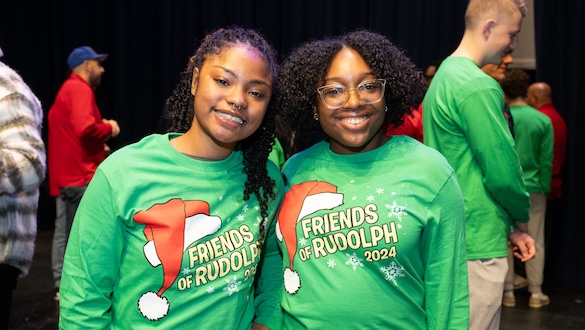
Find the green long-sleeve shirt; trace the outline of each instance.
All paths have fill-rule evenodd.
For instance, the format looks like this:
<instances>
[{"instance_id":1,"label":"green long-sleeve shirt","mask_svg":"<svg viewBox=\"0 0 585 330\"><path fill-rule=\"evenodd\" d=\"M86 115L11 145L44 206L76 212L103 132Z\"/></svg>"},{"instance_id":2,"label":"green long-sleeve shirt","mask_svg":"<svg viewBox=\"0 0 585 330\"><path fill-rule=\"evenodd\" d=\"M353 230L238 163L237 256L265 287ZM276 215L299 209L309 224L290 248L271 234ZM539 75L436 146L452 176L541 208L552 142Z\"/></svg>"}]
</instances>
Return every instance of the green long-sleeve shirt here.
<instances>
[{"instance_id":1,"label":"green long-sleeve shirt","mask_svg":"<svg viewBox=\"0 0 585 330\"><path fill-rule=\"evenodd\" d=\"M552 124L550 118L529 105L510 105L510 109L514 120L516 134L514 138L517 151L523 171L523 176L526 186L528 193L548 193L550 189L550 183L552 175L553 145L554 137Z\"/></svg>"},{"instance_id":2,"label":"green long-sleeve shirt","mask_svg":"<svg viewBox=\"0 0 585 330\"><path fill-rule=\"evenodd\" d=\"M243 154L235 150L228 158L218 161L202 161L181 154L171 146L169 139L177 134L149 136L112 154L101 164L86 191L77 210L66 252L61 285L60 329L251 329L255 314L267 323L272 318L278 319L280 311L277 300L263 297L263 289L272 292L271 285L278 284L278 278L266 279L258 292L254 283L260 260L269 250L279 253L265 245L262 253L257 249L262 219L258 202L253 194L248 201L242 198L247 175L243 172ZM278 168L268 161L269 175L276 181L276 198L269 203L265 234L268 242L274 241L269 237L274 234L274 218L283 193L283 184Z\"/></svg>"},{"instance_id":3,"label":"green long-sleeve shirt","mask_svg":"<svg viewBox=\"0 0 585 330\"><path fill-rule=\"evenodd\" d=\"M277 239L284 256L281 267L274 276L280 278L282 285L282 303L285 329L468 329L469 305L463 201L453 170L439 153L408 137L396 135L386 144L368 152L344 155L334 153L324 141L290 158L282 169L287 181L287 192L277 219Z\"/></svg>"},{"instance_id":4,"label":"green long-sleeve shirt","mask_svg":"<svg viewBox=\"0 0 585 330\"><path fill-rule=\"evenodd\" d=\"M450 56L444 60L436 73L423 101L423 111L424 143L440 151L454 168L464 197L467 222L466 230L468 259L494 258L507 256L508 233L513 221L528 222L530 202L522 176L522 171L511 134L502 113L504 102L503 93L498 83L484 72L469 58Z\"/></svg>"}]
</instances>

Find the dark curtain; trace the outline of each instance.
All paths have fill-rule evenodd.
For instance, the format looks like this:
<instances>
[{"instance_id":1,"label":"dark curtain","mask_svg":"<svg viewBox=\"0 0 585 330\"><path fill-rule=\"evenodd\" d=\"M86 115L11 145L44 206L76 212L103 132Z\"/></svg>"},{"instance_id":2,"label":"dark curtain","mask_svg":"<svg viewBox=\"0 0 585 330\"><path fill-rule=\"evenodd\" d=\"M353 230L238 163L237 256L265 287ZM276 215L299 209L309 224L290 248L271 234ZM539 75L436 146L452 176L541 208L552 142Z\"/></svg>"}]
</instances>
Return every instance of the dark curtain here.
<instances>
[{"instance_id":1,"label":"dark curtain","mask_svg":"<svg viewBox=\"0 0 585 330\"><path fill-rule=\"evenodd\" d=\"M25 0L4 2L0 15L0 44L5 54L3 61L18 70L48 110L60 85L67 77L66 58L73 48L82 45L90 45L98 52L110 53L110 57L103 63L106 70L97 93L98 104L104 117L117 119L121 125L121 135L112 141L114 149L132 142L157 129L161 109L178 79L178 75L205 34L219 27L235 24L260 30L279 52L280 56L286 56L293 47L303 41L341 33L358 28L369 28L385 34L406 50L416 63L423 67L433 59L446 56L455 48L463 30L463 16L466 0L453 1L450 5L440 5L431 0L397 1L354 1L342 0L308 1L240 0L186 1L118 1L114 0L92 1L33 1Z\"/></svg>"},{"instance_id":2,"label":"dark curtain","mask_svg":"<svg viewBox=\"0 0 585 330\"><path fill-rule=\"evenodd\" d=\"M563 175L563 197L560 202L561 208L547 220L547 233L550 237L547 248L551 251L547 255L546 266L548 278L569 284L581 290L585 289L585 251L583 235L585 231L585 220L578 206L585 197L583 189L585 182L583 175L585 161L582 154L584 139L578 137L579 126L585 122L585 112L580 108L578 95L584 91L583 79L585 72L583 62L585 58L585 20L585 2L565 0L558 1L534 0L535 28L535 40L537 64L536 79L550 84L553 94L553 103L566 122L568 131L567 155Z\"/></svg>"},{"instance_id":3,"label":"dark curtain","mask_svg":"<svg viewBox=\"0 0 585 330\"><path fill-rule=\"evenodd\" d=\"M104 117L119 120L122 134L110 142L113 151L158 130L162 107L177 81L179 74L205 34L219 27L235 24L260 30L284 58L300 42L342 33L359 28L368 28L386 35L404 50L422 70L432 61L446 57L455 49L463 33L463 17L468 0L441 1L431 0L290 0L220 0L208 1L182 0L162 1L158 0L46 1L4 1L0 11L0 46L6 55L1 60L19 71L43 104L46 114L60 85L67 77L66 58L73 48L82 45L90 45L97 51L111 54L104 64L106 70L96 94L98 103ZM566 213L557 229L558 252L546 261L559 267L554 276L582 289L585 285L583 248L578 242L584 225L577 213L577 203L582 194L577 191L583 180L578 171L582 168L577 152L576 125L583 120L576 107L581 67L576 59L582 58L583 23L577 23L584 14L581 2L572 0L569 8L567 0L557 1L535 0L536 4L537 40L538 79L550 82L555 92L555 102L569 125L569 146L565 192ZM39 217L40 226L52 226L54 207L45 185L42 190Z\"/></svg>"}]
</instances>

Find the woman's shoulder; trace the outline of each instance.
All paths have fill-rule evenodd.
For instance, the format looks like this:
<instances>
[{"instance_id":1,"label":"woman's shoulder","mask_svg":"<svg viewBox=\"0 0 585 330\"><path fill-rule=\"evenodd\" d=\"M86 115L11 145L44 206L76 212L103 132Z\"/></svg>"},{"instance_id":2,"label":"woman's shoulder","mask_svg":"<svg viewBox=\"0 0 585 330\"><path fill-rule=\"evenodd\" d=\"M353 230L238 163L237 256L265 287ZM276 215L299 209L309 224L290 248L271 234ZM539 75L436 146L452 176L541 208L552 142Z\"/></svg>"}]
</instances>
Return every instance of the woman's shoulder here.
<instances>
[{"instance_id":1,"label":"woman's shoulder","mask_svg":"<svg viewBox=\"0 0 585 330\"><path fill-rule=\"evenodd\" d=\"M392 143L389 147L389 152L397 153L403 156L403 160L408 163L413 164L413 166L428 167L444 167L452 170L452 169L445 157L437 150L424 144L417 140L408 136L394 136L392 139Z\"/></svg>"}]
</instances>

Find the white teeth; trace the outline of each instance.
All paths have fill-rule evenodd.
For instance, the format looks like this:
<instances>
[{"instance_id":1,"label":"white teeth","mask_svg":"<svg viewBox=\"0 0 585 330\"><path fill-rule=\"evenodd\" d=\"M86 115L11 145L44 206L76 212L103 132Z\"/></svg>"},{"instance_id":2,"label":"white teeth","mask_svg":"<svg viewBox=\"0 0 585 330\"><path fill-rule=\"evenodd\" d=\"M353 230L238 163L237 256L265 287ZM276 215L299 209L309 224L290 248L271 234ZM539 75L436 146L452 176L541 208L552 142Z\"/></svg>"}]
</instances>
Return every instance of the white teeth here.
<instances>
[{"instance_id":1,"label":"white teeth","mask_svg":"<svg viewBox=\"0 0 585 330\"><path fill-rule=\"evenodd\" d=\"M355 125L360 123L366 120L369 117L349 117L351 118L346 118L342 119L342 121L350 124Z\"/></svg>"},{"instance_id":2,"label":"white teeth","mask_svg":"<svg viewBox=\"0 0 585 330\"><path fill-rule=\"evenodd\" d=\"M241 125L245 122L242 119L231 115L230 114L217 111L215 112L220 116L224 118L232 121L240 125Z\"/></svg>"}]
</instances>

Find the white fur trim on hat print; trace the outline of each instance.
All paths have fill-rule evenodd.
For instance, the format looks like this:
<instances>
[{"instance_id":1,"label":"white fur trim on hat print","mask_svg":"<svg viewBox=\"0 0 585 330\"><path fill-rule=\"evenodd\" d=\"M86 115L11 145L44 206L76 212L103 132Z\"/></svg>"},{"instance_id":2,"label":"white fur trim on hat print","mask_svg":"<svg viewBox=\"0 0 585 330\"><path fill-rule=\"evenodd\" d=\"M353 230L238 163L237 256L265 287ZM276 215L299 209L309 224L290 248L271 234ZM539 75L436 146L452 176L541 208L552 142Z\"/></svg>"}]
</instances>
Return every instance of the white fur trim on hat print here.
<instances>
[{"instance_id":1,"label":"white fur trim on hat print","mask_svg":"<svg viewBox=\"0 0 585 330\"><path fill-rule=\"evenodd\" d=\"M169 310L169 303L166 297L158 296L155 292L151 291L143 294L139 299L138 304L138 308L144 317L152 321L157 321L161 319L167 315Z\"/></svg>"}]
</instances>

